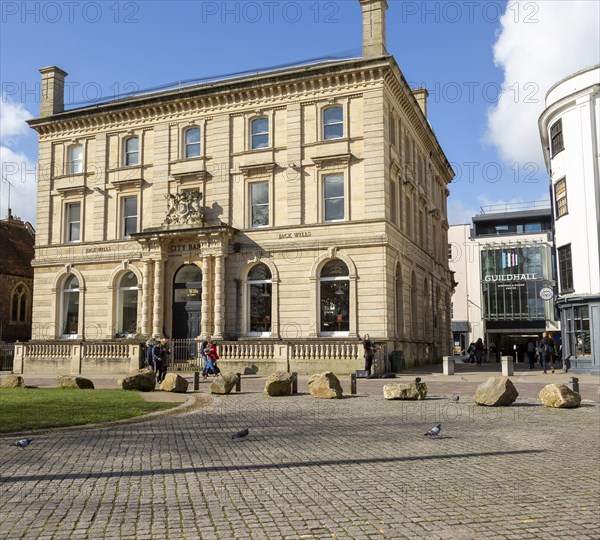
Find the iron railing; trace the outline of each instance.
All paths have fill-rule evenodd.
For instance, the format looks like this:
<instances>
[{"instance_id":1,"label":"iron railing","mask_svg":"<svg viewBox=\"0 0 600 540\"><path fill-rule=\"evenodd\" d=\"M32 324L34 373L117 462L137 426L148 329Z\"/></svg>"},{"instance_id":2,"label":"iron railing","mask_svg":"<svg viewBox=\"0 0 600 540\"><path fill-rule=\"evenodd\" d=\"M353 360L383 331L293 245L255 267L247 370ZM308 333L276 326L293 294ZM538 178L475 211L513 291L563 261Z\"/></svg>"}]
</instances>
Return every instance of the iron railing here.
<instances>
[{"instance_id":1,"label":"iron railing","mask_svg":"<svg viewBox=\"0 0 600 540\"><path fill-rule=\"evenodd\" d=\"M13 371L14 349L14 343L0 343L0 371Z\"/></svg>"}]
</instances>

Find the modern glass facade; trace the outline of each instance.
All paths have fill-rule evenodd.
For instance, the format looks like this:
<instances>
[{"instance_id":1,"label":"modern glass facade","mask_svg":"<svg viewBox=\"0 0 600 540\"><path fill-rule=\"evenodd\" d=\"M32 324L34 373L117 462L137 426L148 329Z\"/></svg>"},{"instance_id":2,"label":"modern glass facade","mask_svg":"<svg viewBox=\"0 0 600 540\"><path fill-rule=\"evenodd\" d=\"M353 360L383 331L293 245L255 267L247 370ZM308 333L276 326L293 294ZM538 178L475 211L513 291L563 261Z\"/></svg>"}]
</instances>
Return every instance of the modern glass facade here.
<instances>
[{"instance_id":1,"label":"modern glass facade","mask_svg":"<svg viewBox=\"0 0 600 540\"><path fill-rule=\"evenodd\" d=\"M545 320L545 301L540 296L540 290L550 285L552 276L546 275L545 269L550 266L546 264L547 248L540 245L529 245L531 246L484 249L481 254L483 305L485 319L498 321L509 320Z\"/></svg>"}]
</instances>

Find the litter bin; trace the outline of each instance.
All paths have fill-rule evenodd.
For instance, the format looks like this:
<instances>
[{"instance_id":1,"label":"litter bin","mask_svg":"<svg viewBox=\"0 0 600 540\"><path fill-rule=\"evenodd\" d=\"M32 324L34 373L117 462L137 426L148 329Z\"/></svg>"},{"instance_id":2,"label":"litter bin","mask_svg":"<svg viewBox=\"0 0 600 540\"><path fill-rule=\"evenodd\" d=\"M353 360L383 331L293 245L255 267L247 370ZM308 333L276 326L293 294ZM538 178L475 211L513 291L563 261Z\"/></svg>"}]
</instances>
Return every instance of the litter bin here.
<instances>
[{"instance_id":1,"label":"litter bin","mask_svg":"<svg viewBox=\"0 0 600 540\"><path fill-rule=\"evenodd\" d=\"M389 354L390 366L391 372L395 373L399 373L405 369L405 362L404 358L403 351L398 350L394 350Z\"/></svg>"}]
</instances>

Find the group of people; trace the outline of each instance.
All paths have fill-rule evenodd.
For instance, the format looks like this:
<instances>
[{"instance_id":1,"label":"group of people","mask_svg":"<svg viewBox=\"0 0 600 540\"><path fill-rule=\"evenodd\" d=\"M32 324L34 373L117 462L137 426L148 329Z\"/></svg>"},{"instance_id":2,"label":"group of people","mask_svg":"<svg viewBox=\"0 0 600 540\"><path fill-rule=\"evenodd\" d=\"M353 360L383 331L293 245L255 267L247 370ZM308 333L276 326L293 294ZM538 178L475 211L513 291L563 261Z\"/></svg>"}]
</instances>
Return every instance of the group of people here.
<instances>
[{"instance_id":1,"label":"group of people","mask_svg":"<svg viewBox=\"0 0 600 540\"><path fill-rule=\"evenodd\" d=\"M482 339L483 338L478 338L477 342L472 342L467 349L467 352L469 356L469 363L476 363L479 367L484 361L487 362L488 360L488 352L489 354L489 361L497 361L497 347L493 342L488 349Z\"/></svg>"},{"instance_id":2,"label":"group of people","mask_svg":"<svg viewBox=\"0 0 600 540\"><path fill-rule=\"evenodd\" d=\"M157 341L151 341L147 342L146 357L146 362L148 366L152 368L156 376L157 383L160 384L165 378L167 370L167 356L168 352L167 347L167 342L164 338Z\"/></svg>"},{"instance_id":3,"label":"group of people","mask_svg":"<svg viewBox=\"0 0 600 540\"><path fill-rule=\"evenodd\" d=\"M539 340L529 339L527 343L527 353L530 369L534 369L536 361L539 362L545 375L549 366L553 374L555 371L555 363L558 363L562 355L562 347L557 344L548 333L544 332ZM568 363L563 359L563 369L566 373L569 367Z\"/></svg>"},{"instance_id":4,"label":"group of people","mask_svg":"<svg viewBox=\"0 0 600 540\"><path fill-rule=\"evenodd\" d=\"M217 361L219 358L217 347L210 336L207 336L202 342L200 348L201 357L203 362L202 376L204 381L207 379L209 374L216 376L221 372L217 365Z\"/></svg>"}]
</instances>

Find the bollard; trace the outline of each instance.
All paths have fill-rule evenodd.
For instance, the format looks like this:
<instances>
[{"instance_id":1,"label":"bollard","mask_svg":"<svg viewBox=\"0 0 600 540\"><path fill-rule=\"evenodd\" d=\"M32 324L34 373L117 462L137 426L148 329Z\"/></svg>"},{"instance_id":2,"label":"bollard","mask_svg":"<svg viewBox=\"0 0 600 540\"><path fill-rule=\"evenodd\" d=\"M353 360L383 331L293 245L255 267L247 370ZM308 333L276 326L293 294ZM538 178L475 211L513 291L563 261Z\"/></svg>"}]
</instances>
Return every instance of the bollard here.
<instances>
[{"instance_id":1,"label":"bollard","mask_svg":"<svg viewBox=\"0 0 600 540\"><path fill-rule=\"evenodd\" d=\"M514 374L513 357L511 356L502 356L501 358L502 374L504 376L513 376Z\"/></svg>"},{"instance_id":2,"label":"bollard","mask_svg":"<svg viewBox=\"0 0 600 540\"><path fill-rule=\"evenodd\" d=\"M443 371L444 375L451 376L449 375L454 375L455 371L455 364L454 357L452 356L444 356L443 359Z\"/></svg>"},{"instance_id":3,"label":"bollard","mask_svg":"<svg viewBox=\"0 0 600 540\"><path fill-rule=\"evenodd\" d=\"M199 389L199 375L200 375L198 371L194 372L194 391L198 391Z\"/></svg>"},{"instance_id":4,"label":"bollard","mask_svg":"<svg viewBox=\"0 0 600 540\"><path fill-rule=\"evenodd\" d=\"M574 392L579 393L580 393L579 386L579 379L576 377L572 377L571 379L572 389Z\"/></svg>"},{"instance_id":5,"label":"bollard","mask_svg":"<svg viewBox=\"0 0 600 540\"><path fill-rule=\"evenodd\" d=\"M235 391L237 392L241 392L241 373L236 373L237 378L236 380Z\"/></svg>"},{"instance_id":6,"label":"bollard","mask_svg":"<svg viewBox=\"0 0 600 540\"><path fill-rule=\"evenodd\" d=\"M357 391L356 374L351 374L350 379L351 391L351 395L356 395Z\"/></svg>"},{"instance_id":7,"label":"bollard","mask_svg":"<svg viewBox=\"0 0 600 540\"><path fill-rule=\"evenodd\" d=\"M297 372L293 372L292 375L292 394L297 394L298 392L298 374Z\"/></svg>"}]
</instances>

